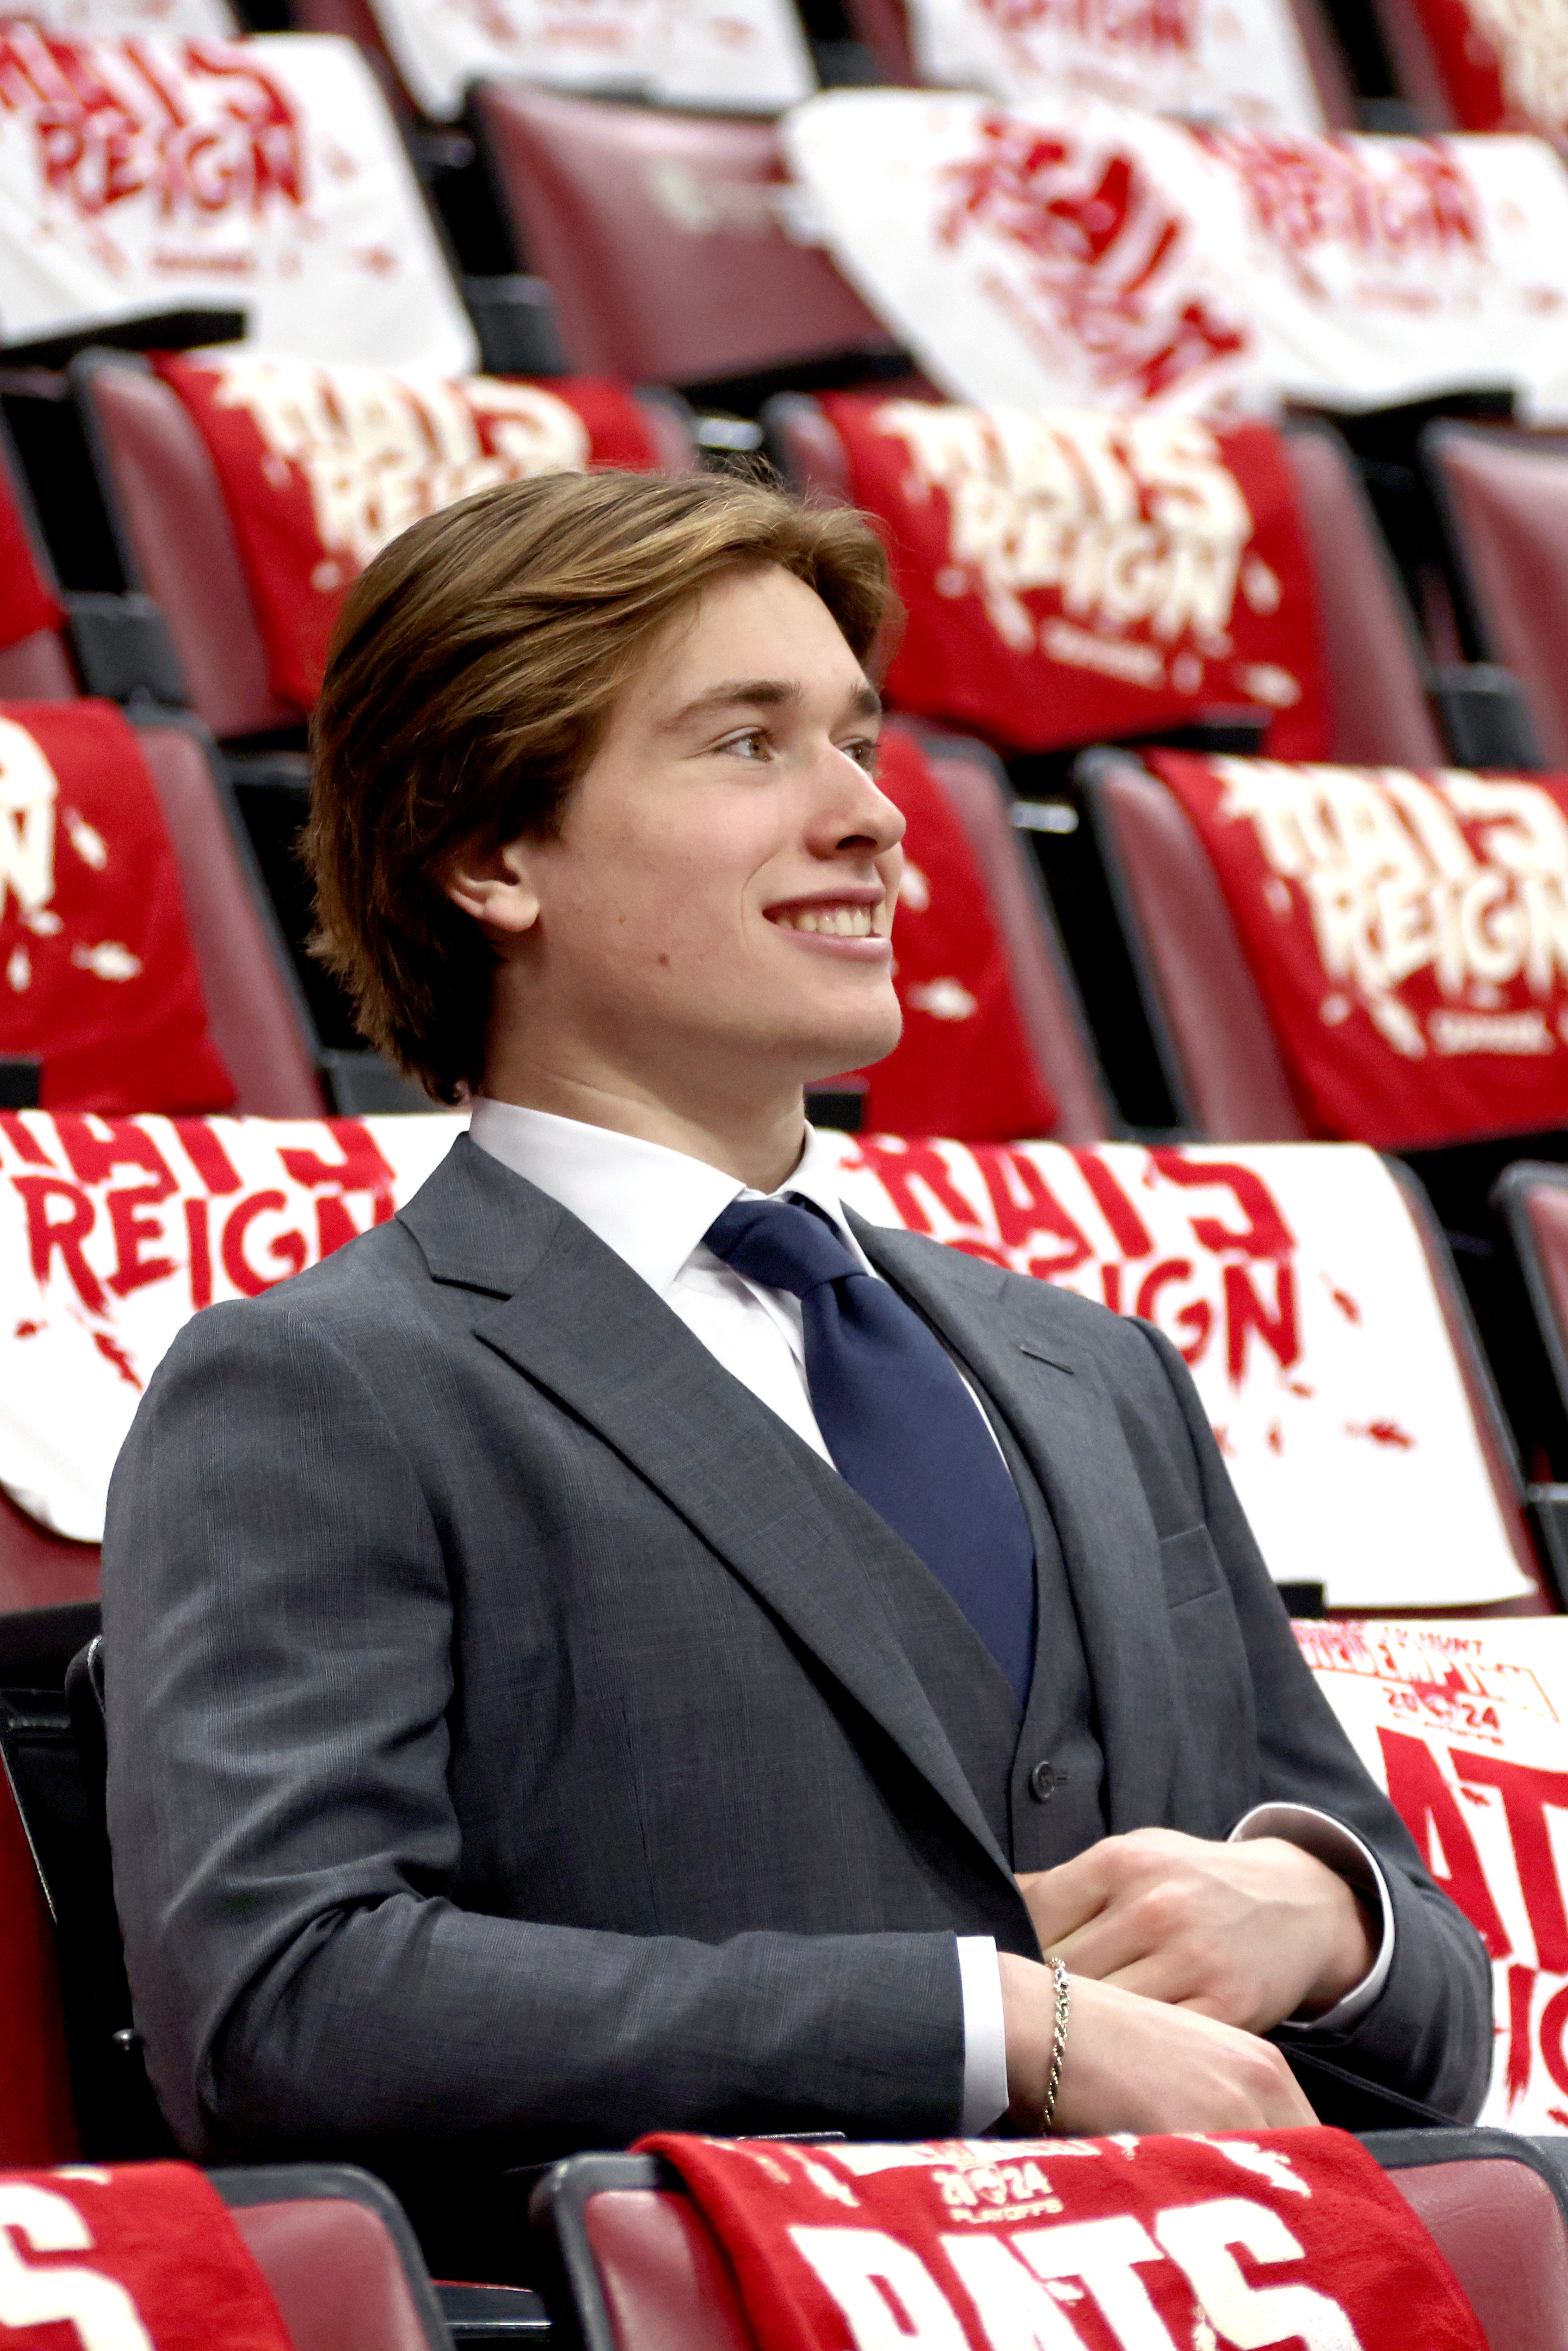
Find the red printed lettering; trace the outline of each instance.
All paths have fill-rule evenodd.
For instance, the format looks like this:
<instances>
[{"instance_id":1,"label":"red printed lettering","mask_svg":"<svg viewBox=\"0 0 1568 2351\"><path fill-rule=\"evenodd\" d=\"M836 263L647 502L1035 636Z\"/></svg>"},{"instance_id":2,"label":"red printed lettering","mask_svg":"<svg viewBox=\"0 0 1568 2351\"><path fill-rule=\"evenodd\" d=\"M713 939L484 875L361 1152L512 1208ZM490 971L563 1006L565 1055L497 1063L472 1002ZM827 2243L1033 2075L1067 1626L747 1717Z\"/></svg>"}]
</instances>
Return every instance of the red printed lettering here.
<instances>
[{"instance_id":1,"label":"red printed lettering","mask_svg":"<svg viewBox=\"0 0 1568 2351\"><path fill-rule=\"evenodd\" d=\"M158 1180L157 1198L163 1199L176 1189L176 1179L152 1136L134 1119L94 1119L79 1114L60 1113L54 1123L73 1171L83 1184L105 1182L120 1165L138 1166Z\"/></svg>"},{"instance_id":2,"label":"red printed lettering","mask_svg":"<svg viewBox=\"0 0 1568 2351\"><path fill-rule=\"evenodd\" d=\"M1509 1958L1513 1948L1492 1898L1480 1859L1454 1789L1443 1775L1435 1753L1424 1739L1379 1728L1378 1734L1390 1799L1415 1841L1424 1862L1481 1937L1491 1959Z\"/></svg>"},{"instance_id":3,"label":"red printed lettering","mask_svg":"<svg viewBox=\"0 0 1568 2351\"><path fill-rule=\"evenodd\" d=\"M1076 1269L1091 1256L1091 1245L1049 1186L1036 1164L1022 1153L981 1144L973 1150L995 1211L1000 1240L1006 1248L1019 1247L1041 1236L1054 1236L1063 1246L1057 1254L1030 1257L1028 1270L1038 1279L1057 1279Z\"/></svg>"},{"instance_id":4,"label":"red printed lettering","mask_svg":"<svg viewBox=\"0 0 1568 2351\"><path fill-rule=\"evenodd\" d=\"M1230 1191L1247 1222L1236 1230L1213 1217L1193 1217L1192 1230L1199 1245L1218 1254L1238 1249L1251 1258L1284 1260L1295 1249L1295 1239L1261 1177L1253 1170L1237 1163L1192 1161L1177 1149L1162 1147L1152 1150L1150 1156L1163 1178L1182 1188L1221 1187Z\"/></svg>"},{"instance_id":5,"label":"red printed lettering","mask_svg":"<svg viewBox=\"0 0 1568 2351\"><path fill-rule=\"evenodd\" d=\"M94 1227L97 1210L87 1193L62 1178L51 1176L18 1176L12 1179L26 1207L31 1270L41 1286L47 1283L52 1259L57 1251L83 1305L92 1313L103 1313L106 1302L103 1288L82 1253L82 1244ZM67 1212L63 1217L51 1217L51 1203L64 1203Z\"/></svg>"},{"instance_id":6,"label":"red printed lettering","mask_svg":"<svg viewBox=\"0 0 1568 2351\"><path fill-rule=\"evenodd\" d=\"M274 1236L267 1245L267 1254L282 1270L270 1275L260 1272L249 1262L245 1247L251 1226L259 1216L284 1211L287 1206L284 1193L270 1189L246 1197L230 1214L223 1233L221 1253L225 1270L242 1295L255 1297L301 1270L308 1259L308 1245L303 1235L290 1228Z\"/></svg>"},{"instance_id":7,"label":"red printed lettering","mask_svg":"<svg viewBox=\"0 0 1568 2351\"><path fill-rule=\"evenodd\" d=\"M142 1254L146 1245L163 1242L166 1238L160 1219L148 1213L165 1195L158 1186L110 1190L106 1199L117 1249L117 1263L108 1286L119 1298L174 1274L174 1260L165 1256L154 1257Z\"/></svg>"},{"instance_id":8,"label":"red printed lettering","mask_svg":"<svg viewBox=\"0 0 1568 2351\"><path fill-rule=\"evenodd\" d=\"M188 1241L188 1253L193 1310L198 1312L211 1303L213 1295L213 1271L210 1239L208 1202L204 1199L188 1197L183 1203Z\"/></svg>"},{"instance_id":9,"label":"red printed lettering","mask_svg":"<svg viewBox=\"0 0 1568 2351\"><path fill-rule=\"evenodd\" d=\"M1255 1331L1275 1356L1281 1371L1290 1370L1301 1355L1293 1267L1284 1262L1275 1266L1275 1301L1271 1310L1264 1303L1246 1266L1230 1262L1222 1268L1227 1321L1227 1367L1231 1384L1239 1387L1245 1373L1249 1333Z\"/></svg>"},{"instance_id":10,"label":"red printed lettering","mask_svg":"<svg viewBox=\"0 0 1568 2351\"><path fill-rule=\"evenodd\" d=\"M1155 1242L1145 1225L1103 1159L1090 1150L1075 1149L1071 1155L1124 1256L1133 1260L1154 1253Z\"/></svg>"},{"instance_id":11,"label":"red printed lettering","mask_svg":"<svg viewBox=\"0 0 1568 2351\"><path fill-rule=\"evenodd\" d=\"M974 1206L959 1192L940 1153L932 1144L868 1140L858 1146L862 1162L885 1187L906 1229L929 1236L933 1228L928 1211L915 1187L922 1185L947 1216L959 1224L979 1228L983 1220Z\"/></svg>"},{"instance_id":12,"label":"red printed lettering","mask_svg":"<svg viewBox=\"0 0 1568 2351\"><path fill-rule=\"evenodd\" d=\"M1537 1966L1552 1973L1568 1972L1568 1923L1546 1815L1547 1809L1568 1811L1568 1774L1524 1765L1495 1754L1466 1754L1452 1750L1449 1757L1460 1780L1469 1784L1495 1786L1501 1794L1521 1885L1535 1945Z\"/></svg>"}]
</instances>

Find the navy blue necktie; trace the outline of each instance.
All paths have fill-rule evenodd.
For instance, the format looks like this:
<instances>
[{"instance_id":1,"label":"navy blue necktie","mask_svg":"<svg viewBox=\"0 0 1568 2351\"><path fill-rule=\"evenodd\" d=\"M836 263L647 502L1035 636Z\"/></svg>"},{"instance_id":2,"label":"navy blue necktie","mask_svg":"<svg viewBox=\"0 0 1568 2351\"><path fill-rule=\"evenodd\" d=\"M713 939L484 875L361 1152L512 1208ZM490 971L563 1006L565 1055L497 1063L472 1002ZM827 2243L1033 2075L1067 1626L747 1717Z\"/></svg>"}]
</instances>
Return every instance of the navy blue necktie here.
<instances>
[{"instance_id":1,"label":"navy blue necktie","mask_svg":"<svg viewBox=\"0 0 1568 2351\"><path fill-rule=\"evenodd\" d=\"M1023 1704L1032 1675L1035 1609L1033 1546L1023 1508L996 1443L949 1356L918 1315L885 1283L865 1273L823 1216L810 1208L770 1200L737 1200L716 1218L705 1236L709 1248L738 1272L762 1286L792 1292L801 1302L809 1394L821 1435L838 1471L929 1566L988 1649Z\"/></svg>"}]
</instances>

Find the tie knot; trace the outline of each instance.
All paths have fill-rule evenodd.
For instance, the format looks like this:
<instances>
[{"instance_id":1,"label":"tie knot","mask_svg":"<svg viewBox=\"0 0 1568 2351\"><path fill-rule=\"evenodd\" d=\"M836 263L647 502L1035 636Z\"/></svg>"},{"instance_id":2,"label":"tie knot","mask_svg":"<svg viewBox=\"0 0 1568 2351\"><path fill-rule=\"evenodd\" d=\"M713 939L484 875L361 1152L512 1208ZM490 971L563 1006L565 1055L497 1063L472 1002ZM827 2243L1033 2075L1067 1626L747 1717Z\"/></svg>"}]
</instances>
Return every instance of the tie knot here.
<instances>
[{"instance_id":1,"label":"tie knot","mask_svg":"<svg viewBox=\"0 0 1568 2351\"><path fill-rule=\"evenodd\" d=\"M763 1286L786 1290L801 1299L822 1284L863 1272L862 1268L822 1217L804 1207L775 1200L737 1200L716 1219L705 1236L707 1246L739 1273Z\"/></svg>"}]
</instances>

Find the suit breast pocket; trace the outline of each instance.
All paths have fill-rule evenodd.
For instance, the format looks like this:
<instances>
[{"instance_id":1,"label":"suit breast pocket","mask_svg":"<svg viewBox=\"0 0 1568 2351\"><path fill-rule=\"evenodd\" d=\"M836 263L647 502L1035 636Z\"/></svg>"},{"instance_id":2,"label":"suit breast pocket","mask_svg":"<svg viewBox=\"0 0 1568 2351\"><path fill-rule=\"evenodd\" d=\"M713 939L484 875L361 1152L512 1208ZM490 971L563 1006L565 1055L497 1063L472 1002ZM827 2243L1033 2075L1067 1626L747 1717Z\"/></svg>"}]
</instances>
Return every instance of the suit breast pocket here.
<instances>
[{"instance_id":1,"label":"suit breast pocket","mask_svg":"<svg viewBox=\"0 0 1568 2351\"><path fill-rule=\"evenodd\" d=\"M1160 1540L1159 1552L1168 1605L1173 1610L1224 1587L1223 1573L1207 1525L1200 1524Z\"/></svg>"}]
</instances>

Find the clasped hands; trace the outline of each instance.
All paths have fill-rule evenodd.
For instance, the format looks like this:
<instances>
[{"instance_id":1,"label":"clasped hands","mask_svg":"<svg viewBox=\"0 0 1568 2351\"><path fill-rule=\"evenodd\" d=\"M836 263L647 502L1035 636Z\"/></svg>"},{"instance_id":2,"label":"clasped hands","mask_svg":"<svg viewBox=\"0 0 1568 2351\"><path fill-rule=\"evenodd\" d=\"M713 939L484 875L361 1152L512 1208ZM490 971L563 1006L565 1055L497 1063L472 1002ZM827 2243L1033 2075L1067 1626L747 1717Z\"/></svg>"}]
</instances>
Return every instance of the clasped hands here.
<instances>
[{"instance_id":1,"label":"clasped hands","mask_svg":"<svg viewBox=\"0 0 1568 2351\"><path fill-rule=\"evenodd\" d=\"M1071 2135L1277 2128L1316 2120L1279 2050L1258 2037L1288 2017L1325 2013L1368 1972L1376 1951L1368 1919L1353 1888L1324 1864L1282 1838L1220 1844L1157 1827L1104 1839L1062 1865L1019 1878L1043 1950L1064 1960L1071 1977L1071 2014L1053 2127ZM1026 2130L1038 2127L1052 2047L1055 1984L1050 1969L1005 1952L1000 1959L1011 2118Z\"/></svg>"}]
</instances>

